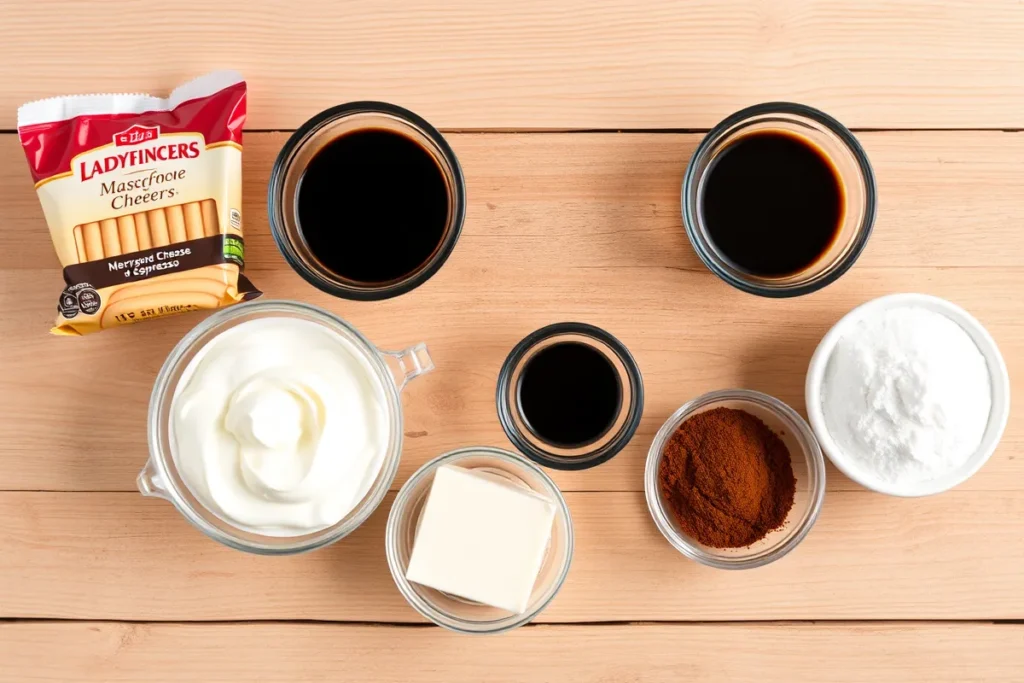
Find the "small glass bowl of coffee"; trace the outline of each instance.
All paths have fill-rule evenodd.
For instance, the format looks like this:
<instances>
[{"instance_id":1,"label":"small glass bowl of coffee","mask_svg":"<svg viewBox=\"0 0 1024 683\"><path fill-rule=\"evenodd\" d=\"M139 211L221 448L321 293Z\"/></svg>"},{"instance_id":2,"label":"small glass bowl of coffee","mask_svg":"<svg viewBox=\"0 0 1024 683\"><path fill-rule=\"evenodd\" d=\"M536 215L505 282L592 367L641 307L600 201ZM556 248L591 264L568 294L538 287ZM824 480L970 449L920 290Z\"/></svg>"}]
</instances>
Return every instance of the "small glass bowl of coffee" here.
<instances>
[{"instance_id":1,"label":"small glass bowl of coffee","mask_svg":"<svg viewBox=\"0 0 1024 683\"><path fill-rule=\"evenodd\" d=\"M607 331L592 325L576 322L564 322L550 325L535 331L519 342L508 355L499 373L496 396L499 420L506 434L519 451L538 464L555 469L578 470L594 467L614 457L633 437L641 419L644 403L643 382L639 367L626 347Z\"/></svg>"},{"instance_id":2,"label":"small glass bowl of coffee","mask_svg":"<svg viewBox=\"0 0 1024 683\"><path fill-rule=\"evenodd\" d=\"M268 190L268 213L272 235L289 265L308 282L323 291L345 299L380 300L403 294L428 281L446 261L458 240L465 219L466 193L464 178L456 156L442 135L424 119L401 107L381 102L354 102L325 110L305 123L287 140L273 167Z\"/></svg>"},{"instance_id":3,"label":"small glass bowl of coffee","mask_svg":"<svg viewBox=\"0 0 1024 683\"><path fill-rule=\"evenodd\" d=\"M848 129L829 115L805 105L781 102L757 105L740 111L722 121L706 135L689 161L682 188L682 213L687 234L698 256L713 273L737 289L767 297L793 297L813 292L835 281L853 265L867 244L875 219L877 202L875 176L863 148Z\"/></svg>"},{"instance_id":4,"label":"small glass bowl of coffee","mask_svg":"<svg viewBox=\"0 0 1024 683\"><path fill-rule=\"evenodd\" d=\"M389 515L385 535L386 553L390 571L401 593L415 610L436 624L455 632L471 634L492 634L504 632L528 623L547 607L560 590L568 575L574 548L574 533L569 509L559 489L543 470L517 454L491 447L468 447L446 453L430 461L411 476L398 493ZM526 610L518 615L409 581L406 577L421 517L438 469L445 464L480 472L523 488L550 501L556 509L548 544Z\"/></svg>"}]
</instances>

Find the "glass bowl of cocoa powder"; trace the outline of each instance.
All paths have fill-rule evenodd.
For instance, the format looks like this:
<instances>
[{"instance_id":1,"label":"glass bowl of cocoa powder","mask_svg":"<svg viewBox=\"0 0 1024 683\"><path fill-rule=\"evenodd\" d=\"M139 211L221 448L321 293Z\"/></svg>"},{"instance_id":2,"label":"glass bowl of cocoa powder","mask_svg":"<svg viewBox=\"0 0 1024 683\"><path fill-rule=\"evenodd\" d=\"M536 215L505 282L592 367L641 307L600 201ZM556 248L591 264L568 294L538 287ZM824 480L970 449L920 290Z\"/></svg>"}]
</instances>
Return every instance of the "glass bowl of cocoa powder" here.
<instances>
[{"instance_id":1,"label":"glass bowl of cocoa powder","mask_svg":"<svg viewBox=\"0 0 1024 683\"><path fill-rule=\"evenodd\" d=\"M825 466L821 448L806 421L792 408L770 395L743 389L728 389L705 394L680 407L660 428L648 453L645 475L646 500L655 524L671 545L691 560L720 569L746 569L762 566L783 557L804 539L819 515L825 492Z\"/></svg>"}]
</instances>

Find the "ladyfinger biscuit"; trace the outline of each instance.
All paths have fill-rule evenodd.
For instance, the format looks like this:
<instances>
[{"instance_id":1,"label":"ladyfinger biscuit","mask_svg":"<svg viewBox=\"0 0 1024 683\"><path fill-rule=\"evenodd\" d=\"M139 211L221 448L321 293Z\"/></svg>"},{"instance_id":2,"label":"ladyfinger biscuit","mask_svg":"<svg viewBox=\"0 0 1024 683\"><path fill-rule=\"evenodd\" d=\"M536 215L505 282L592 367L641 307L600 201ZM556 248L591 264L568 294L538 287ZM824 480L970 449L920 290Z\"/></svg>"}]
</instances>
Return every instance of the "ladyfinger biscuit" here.
<instances>
[{"instance_id":1,"label":"ladyfinger biscuit","mask_svg":"<svg viewBox=\"0 0 1024 683\"><path fill-rule=\"evenodd\" d=\"M81 225L74 227L74 237L78 262L79 263L87 262L83 233L83 229Z\"/></svg>"},{"instance_id":2,"label":"ladyfinger biscuit","mask_svg":"<svg viewBox=\"0 0 1024 683\"><path fill-rule=\"evenodd\" d=\"M147 214L143 212L141 212L134 215L139 250L146 250L153 247Z\"/></svg>"},{"instance_id":3,"label":"ladyfinger biscuit","mask_svg":"<svg viewBox=\"0 0 1024 683\"><path fill-rule=\"evenodd\" d=\"M183 205L183 209L187 239L193 240L202 238L204 233L202 211L199 202L194 202Z\"/></svg>"},{"instance_id":4,"label":"ladyfinger biscuit","mask_svg":"<svg viewBox=\"0 0 1024 683\"><path fill-rule=\"evenodd\" d=\"M154 247L166 246L170 244L170 239L166 215L164 209L157 209L146 212L149 223L152 240Z\"/></svg>"},{"instance_id":5,"label":"ladyfinger biscuit","mask_svg":"<svg viewBox=\"0 0 1024 683\"><path fill-rule=\"evenodd\" d=\"M223 299L228 288L226 283L212 279L198 278L182 278L169 281L165 280L145 282L137 282L119 289L109 296L107 300L109 305L129 298L178 292L182 294L201 293L216 297L219 301Z\"/></svg>"},{"instance_id":6,"label":"ladyfinger biscuit","mask_svg":"<svg viewBox=\"0 0 1024 683\"><path fill-rule=\"evenodd\" d=\"M118 225L116 219L105 219L100 222L100 227L104 257L108 257L117 256L122 254L120 243Z\"/></svg>"},{"instance_id":7,"label":"ladyfinger biscuit","mask_svg":"<svg viewBox=\"0 0 1024 683\"><path fill-rule=\"evenodd\" d=\"M100 318L100 327L103 329L119 325L186 311L217 308L222 304L221 300L212 295L199 292L172 291L131 297L112 303L108 303ZM126 316L123 320L117 316Z\"/></svg>"},{"instance_id":8,"label":"ladyfinger biscuit","mask_svg":"<svg viewBox=\"0 0 1024 683\"><path fill-rule=\"evenodd\" d=\"M139 248L135 223L132 215L117 217L118 233L123 254L127 254L139 251Z\"/></svg>"},{"instance_id":9,"label":"ladyfinger biscuit","mask_svg":"<svg viewBox=\"0 0 1024 683\"><path fill-rule=\"evenodd\" d=\"M160 281L165 281L179 279L202 279L211 280L219 282L225 282L236 279L239 272L238 266L232 263L221 263L219 264L212 264L198 268L167 273L162 273L159 277ZM136 283L130 283L122 286L130 286Z\"/></svg>"},{"instance_id":10,"label":"ladyfinger biscuit","mask_svg":"<svg viewBox=\"0 0 1024 683\"><path fill-rule=\"evenodd\" d=\"M216 202L212 199L208 199L201 202L201 207L203 220L204 236L212 236L216 235L220 232L219 227L219 221L216 206Z\"/></svg>"},{"instance_id":11,"label":"ladyfinger biscuit","mask_svg":"<svg viewBox=\"0 0 1024 683\"><path fill-rule=\"evenodd\" d=\"M92 261L104 258L101 230L98 222L93 222L82 225L82 234L84 247L85 251L86 261Z\"/></svg>"},{"instance_id":12,"label":"ladyfinger biscuit","mask_svg":"<svg viewBox=\"0 0 1024 683\"><path fill-rule=\"evenodd\" d=\"M187 240L187 234L183 209L181 205L170 206L165 208L165 212L167 217L167 225L171 243L179 243Z\"/></svg>"},{"instance_id":13,"label":"ladyfinger biscuit","mask_svg":"<svg viewBox=\"0 0 1024 683\"><path fill-rule=\"evenodd\" d=\"M203 282L197 287L197 291L219 291L223 289L229 296L233 296L238 290L233 284L237 279L238 268L233 264L215 264L199 268L162 274L156 282L180 282L184 280L195 280ZM139 288L153 284L155 280L140 280L134 282L112 285L106 292L104 301L118 300L128 297L133 297L140 293ZM220 289L213 287L208 283L215 283ZM188 291L188 284L180 287ZM118 292L127 292L122 294Z\"/></svg>"}]
</instances>

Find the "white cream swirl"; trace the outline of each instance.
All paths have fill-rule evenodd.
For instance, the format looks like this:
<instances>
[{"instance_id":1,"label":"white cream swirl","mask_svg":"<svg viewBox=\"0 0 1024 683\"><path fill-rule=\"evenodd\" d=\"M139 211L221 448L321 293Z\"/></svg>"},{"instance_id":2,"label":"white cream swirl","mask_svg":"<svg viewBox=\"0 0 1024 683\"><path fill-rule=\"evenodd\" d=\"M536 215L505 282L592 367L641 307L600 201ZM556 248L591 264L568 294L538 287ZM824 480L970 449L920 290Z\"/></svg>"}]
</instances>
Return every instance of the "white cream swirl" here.
<instances>
[{"instance_id":1,"label":"white cream swirl","mask_svg":"<svg viewBox=\"0 0 1024 683\"><path fill-rule=\"evenodd\" d=\"M390 427L383 386L365 357L339 334L314 322L286 316L249 320L225 331L206 344L185 369L172 403L170 425L173 456L183 480L199 501L229 522L254 532L281 536L300 535L331 526L346 516L363 499L383 465Z\"/></svg>"}]
</instances>

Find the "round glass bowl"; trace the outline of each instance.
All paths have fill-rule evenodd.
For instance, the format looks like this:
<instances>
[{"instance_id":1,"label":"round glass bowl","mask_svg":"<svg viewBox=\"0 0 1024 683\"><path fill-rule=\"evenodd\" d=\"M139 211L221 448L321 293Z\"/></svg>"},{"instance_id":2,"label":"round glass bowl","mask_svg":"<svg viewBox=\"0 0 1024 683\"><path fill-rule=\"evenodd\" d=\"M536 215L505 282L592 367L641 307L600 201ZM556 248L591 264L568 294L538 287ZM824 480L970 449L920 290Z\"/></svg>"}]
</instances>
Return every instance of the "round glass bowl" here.
<instances>
[{"instance_id":1,"label":"round glass bowl","mask_svg":"<svg viewBox=\"0 0 1024 683\"><path fill-rule=\"evenodd\" d=\"M851 132L835 119L811 107L794 103L776 102L752 106L729 116L707 134L694 153L687 167L682 188L682 214L687 234L697 254L709 269L724 281L743 291L767 297L793 297L813 292L835 281L853 265L865 247L873 227L877 206L875 177L865 152ZM825 253L804 270L781 277L762 277L746 271L730 261L713 243L703 219L703 198L705 182L717 158L733 143L744 136L758 131L780 131L802 138L829 159L843 186L845 212L835 238Z\"/></svg>"},{"instance_id":2,"label":"round glass bowl","mask_svg":"<svg viewBox=\"0 0 1024 683\"><path fill-rule=\"evenodd\" d=\"M549 325L534 332L519 342L508 355L499 373L496 395L496 401L499 420L506 434L518 450L535 462L554 469L569 470L587 469L607 461L621 451L634 435L642 417L644 398L642 375L636 362L625 346L611 334L595 326L583 323L566 322ZM582 444L566 445L551 443L536 433L523 414L519 391L524 369L537 354L551 346L565 343L583 344L598 352L612 367L617 377L620 391L618 410L606 429L596 438Z\"/></svg>"},{"instance_id":3,"label":"round glass bowl","mask_svg":"<svg viewBox=\"0 0 1024 683\"><path fill-rule=\"evenodd\" d=\"M398 468L403 440L403 416L399 393L409 380L432 370L434 366L423 343L400 352L380 351L353 327L333 314L313 306L296 302L264 300L223 309L206 318L182 339L171 352L157 376L151 396L148 417L149 460L136 481L142 495L159 497L171 502L186 519L205 534L229 547L254 553L271 555L292 554L322 547L341 539L362 524L377 507L390 487ZM387 450L380 471L361 501L341 520L332 526L308 534L293 536L265 535L234 525L207 508L192 494L176 466L169 434L172 403L179 383L193 358L215 337L232 327L257 318L296 318L322 325L349 342L354 351L362 354L386 397L386 411L390 421Z\"/></svg>"},{"instance_id":4,"label":"round glass bowl","mask_svg":"<svg viewBox=\"0 0 1024 683\"><path fill-rule=\"evenodd\" d=\"M728 389L705 394L682 406L660 428L649 451L645 473L645 492L649 510L658 528L668 541L685 556L702 564L722 569L747 569L762 566L783 557L800 543L810 530L819 515L825 492L825 465L821 450L808 425L798 413L778 399L759 392L741 389ZM664 449L670 437L683 422L695 414L719 407L743 410L760 419L784 441L790 453L796 484L794 503L783 526L749 547L720 549L703 545L681 530L662 494L658 476Z\"/></svg>"},{"instance_id":5,"label":"round glass bowl","mask_svg":"<svg viewBox=\"0 0 1024 683\"><path fill-rule=\"evenodd\" d=\"M268 215L272 235L287 262L305 280L322 291L343 298L359 300L382 300L405 293L423 284L445 263L459 238L465 218L466 204L466 189L461 167L452 149L440 132L415 113L398 106L380 102L364 101L340 105L324 111L304 123L287 141L275 161L268 188ZM355 131L369 129L390 131L413 141L434 158L443 176L448 193L449 211L445 230L434 252L417 268L392 281L371 283L348 280L331 271L313 254L299 227L297 210L299 187L306 168L319 151L342 135Z\"/></svg>"},{"instance_id":6,"label":"round glass bowl","mask_svg":"<svg viewBox=\"0 0 1024 683\"><path fill-rule=\"evenodd\" d=\"M572 559L574 544L573 528L569 510L561 493L552 480L539 468L521 456L503 450L486 447L471 447L450 452L432 460L417 471L400 490L392 507L386 529L386 554L391 573L401 593L416 611L439 626L461 633L488 634L504 632L530 622L551 602L565 581ZM463 599L409 581L405 578L421 513L428 496L436 469L446 464L483 471L534 491L556 504L556 511L549 543L527 610L521 614L511 614L507 611Z\"/></svg>"},{"instance_id":7,"label":"round glass bowl","mask_svg":"<svg viewBox=\"0 0 1024 683\"><path fill-rule=\"evenodd\" d=\"M806 377L805 398L810 423L826 455L842 473L865 488L888 495L911 497L937 494L957 486L975 474L993 454L1001 438L1008 420L1010 407L1010 385L1007 367L995 341L978 320L961 307L938 297L912 293L886 295L858 306L838 321L824 337L813 354ZM822 387L832 351L845 333L867 317L889 309L916 305L945 316L961 327L977 346L988 366L992 392L989 420L981 442L973 454L961 466L934 480L920 482L911 488L884 481L843 452L831 437L822 407Z\"/></svg>"}]
</instances>

